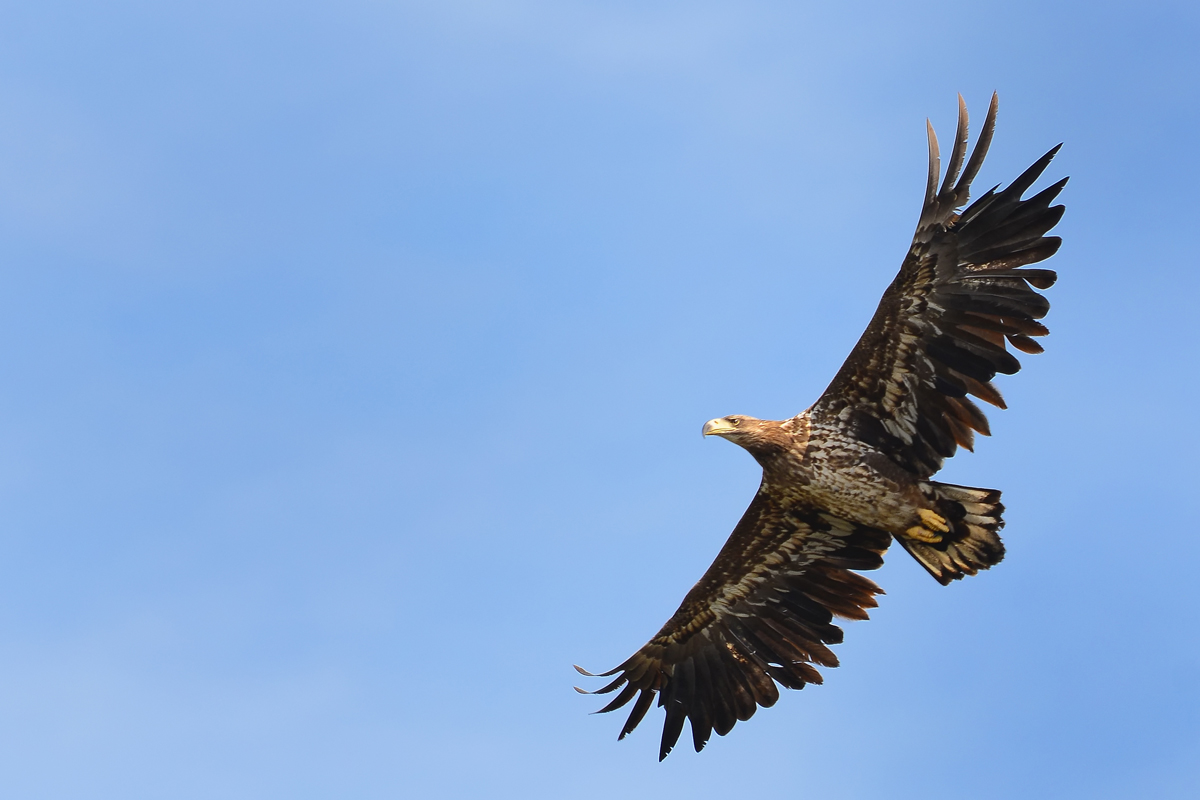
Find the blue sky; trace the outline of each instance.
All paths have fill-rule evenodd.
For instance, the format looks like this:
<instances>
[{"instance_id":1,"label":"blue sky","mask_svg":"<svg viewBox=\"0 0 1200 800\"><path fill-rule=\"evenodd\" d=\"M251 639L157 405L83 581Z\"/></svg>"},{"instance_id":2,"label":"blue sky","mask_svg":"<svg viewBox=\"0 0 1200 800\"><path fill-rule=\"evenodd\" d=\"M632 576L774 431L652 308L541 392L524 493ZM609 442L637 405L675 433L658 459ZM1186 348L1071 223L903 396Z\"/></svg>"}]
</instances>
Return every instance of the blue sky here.
<instances>
[{"instance_id":1,"label":"blue sky","mask_svg":"<svg viewBox=\"0 0 1200 800\"><path fill-rule=\"evenodd\" d=\"M1200 645L1192 581L1200 548L1195 526L1198 267L1195 248L1200 15L1193 3L889 3L271 2L79 2L0 3L0 783L17 798L642 797L760 793L837 798L1191 798L1200 794ZM874 577L889 591L871 622L851 624L825 685L790 694L698 755L684 745L656 764L659 712L618 745L619 717L593 717L570 664L610 668L658 629L715 554L757 486L758 468L740 449L698 435L704 420L731 412L785 418L814 401L860 334L908 245L924 186L926 115L949 141L959 91L980 121L993 89L1002 97L997 135L978 185L1006 182L1055 143L1066 142L1046 177L1070 175L1046 352L1000 383L1011 409L991 414L994 436L948 464L945 480L1005 490L1008 559L992 572L943 589L897 549Z\"/></svg>"}]
</instances>

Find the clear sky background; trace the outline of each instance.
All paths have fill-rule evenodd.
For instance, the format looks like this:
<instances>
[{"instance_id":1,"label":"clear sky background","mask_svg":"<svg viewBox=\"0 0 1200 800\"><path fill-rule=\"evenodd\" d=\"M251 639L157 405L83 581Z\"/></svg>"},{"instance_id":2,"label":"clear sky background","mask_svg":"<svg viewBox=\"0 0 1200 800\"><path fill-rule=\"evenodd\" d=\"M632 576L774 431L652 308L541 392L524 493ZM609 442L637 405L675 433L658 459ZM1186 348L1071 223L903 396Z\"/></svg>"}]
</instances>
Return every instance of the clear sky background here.
<instances>
[{"instance_id":1,"label":"clear sky background","mask_svg":"<svg viewBox=\"0 0 1200 800\"><path fill-rule=\"evenodd\" d=\"M1087 3L505 2L66 2L0 3L0 784L11 798L643 798L729 796L856 798L1192 798L1200 795L1200 625L1197 609L1197 257L1200 12L1194 2ZM908 245L924 188L926 116L949 142L960 90L979 124L993 89L1002 97L997 134L978 186L1006 182L1058 141L1066 144L1041 185L1069 173L1046 352L1000 383L1011 410L991 414L994 436L950 462L943 479L1005 490L1008 560L991 572L943 589L897 548L875 578L889 591L870 623L852 623L825 685L791 693L697 755L685 739L665 764L656 763L660 711L619 744L620 716L588 716L601 703L575 694L573 665L612 668L656 631L711 560L754 493L760 471L742 450L699 436L704 420L733 412L782 419L813 402L855 342Z\"/></svg>"}]
</instances>

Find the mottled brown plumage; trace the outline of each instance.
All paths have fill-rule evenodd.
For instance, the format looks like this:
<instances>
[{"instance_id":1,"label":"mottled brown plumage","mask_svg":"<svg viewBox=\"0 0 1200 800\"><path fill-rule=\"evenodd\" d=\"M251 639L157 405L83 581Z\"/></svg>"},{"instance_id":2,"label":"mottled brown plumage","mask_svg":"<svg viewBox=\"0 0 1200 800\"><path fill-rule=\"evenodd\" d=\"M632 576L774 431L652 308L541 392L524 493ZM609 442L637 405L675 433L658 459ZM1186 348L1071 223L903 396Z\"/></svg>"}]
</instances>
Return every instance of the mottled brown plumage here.
<instances>
[{"instance_id":1,"label":"mottled brown plumage","mask_svg":"<svg viewBox=\"0 0 1200 800\"><path fill-rule=\"evenodd\" d=\"M960 213L992 138L997 102L994 94L979 140L966 160L967 112L960 96L958 127L946 177L938 187L940 167L936 137L929 126L930 167L925 202L910 250L861 339L822 396L806 411L785 421L766 421L738 415L712 420L703 429L745 447L763 467L762 486L716 559L657 635L625 662L603 675L617 677L595 693L618 692L603 713L635 702L619 737L635 729L655 699L666 709L659 759L670 753L688 719L697 752L715 731L721 735L778 699L778 685L794 689L823 681L816 667L838 665L830 646L843 640L832 618L865 619L881 589L854 571L878 568L893 536L943 585L992 566L1003 558L1000 491L949 485L928 480L960 446L972 449L974 433L989 434L987 420L969 395L1003 408L1002 397L991 381L997 373L1014 374L1021 366L1005 344L1025 353L1042 352L1033 338L1048 333L1040 321L1050 305L1037 291L1053 285L1054 271L1024 268L1052 256L1061 239L1044 235L1060 220L1065 207L1050 205L1066 183L1066 178L1026 200L1021 198L1058 152L1054 147L1005 189L989 191Z\"/></svg>"}]
</instances>

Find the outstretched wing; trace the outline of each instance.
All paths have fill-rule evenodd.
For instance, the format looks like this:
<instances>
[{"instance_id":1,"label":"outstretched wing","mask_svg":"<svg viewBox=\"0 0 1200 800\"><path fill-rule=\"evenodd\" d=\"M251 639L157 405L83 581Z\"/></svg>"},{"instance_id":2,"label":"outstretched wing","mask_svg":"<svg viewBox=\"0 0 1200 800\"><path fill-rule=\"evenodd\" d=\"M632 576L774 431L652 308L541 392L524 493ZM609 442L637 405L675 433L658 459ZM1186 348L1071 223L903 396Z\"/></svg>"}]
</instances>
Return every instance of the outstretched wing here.
<instances>
[{"instance_id":1,"label":"outstretched wing","mask_svg":"<svg viewBox=\"0 0 1200 800\"><path fill-rule=\"evenodd\" d=\"M595 694L621 691L601 712L614 711L638 697L619 737L624 738L641 722L656 696L666 712L660 748L660 761L671 751L682 731L685 718L690 720L695 750L701 750L714 731L725 736L738 720L749 720L758 706L771 707L779 697L776 683L795 689L823 680L812 664L833 667L839 663L827 645L842 642L842 630L831 623L832 616L866 620L866 609L876 605L874 595L883 591L871 581L849 570L877 569L890 542L889 534L857 525L812 508L781 508L763 485L714 562L663 628L642 648L616 668L602 675L618 677Z\"/></svg>"},{"instance_id":2,"label":"outstretched wing","mask_svg":"<svg viewBox=\"0 0 1200 800\"><path fill-rule=\"evenodd\" d=\"M1025 354L1043 351L1032 338L1049 332L1039 321L1048 312L1049 302L1032 288L1047 289L1056 281L1054 271L1021 268L1052 256L1061 244L1060 238L1044 236L1062 217L1064 205L1050 206L1065 184L1065 178L1026 200L1021 197L1045 169L1059 148L1055 146L1004 190L991 189L960 214L992 138L998 99L994 94L980 137L960 177L966 151L968 113L960 95L957 135L945 179L938 189L940 166L937 142L932 126L928 127L930 162L925 202L912 245L894 282L888 287L869 326L825 392L808 413L813 424L844 427L921 478L934 474L959 445L972 449L974 433L990 434L987 420L968 394L1004 409L1004 400L990 381L997 373L1014 374L1021 364L1006 347L1006 341Z\"/></svg>"}]
</instances>

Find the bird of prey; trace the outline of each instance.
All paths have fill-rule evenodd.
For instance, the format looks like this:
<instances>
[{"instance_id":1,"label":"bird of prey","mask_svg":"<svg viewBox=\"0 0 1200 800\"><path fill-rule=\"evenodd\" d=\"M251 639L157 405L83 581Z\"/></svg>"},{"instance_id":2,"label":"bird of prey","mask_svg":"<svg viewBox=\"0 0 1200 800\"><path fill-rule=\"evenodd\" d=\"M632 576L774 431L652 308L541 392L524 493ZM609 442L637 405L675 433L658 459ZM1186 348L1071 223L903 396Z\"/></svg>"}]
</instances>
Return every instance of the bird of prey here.
<instances>
[{"instance_id":1,"label":"bird of prey","mask_svg":"<svg viewBox=\"0 0 1200 800\"><path fill-rule=\"evenodd\" d=\"M666 713L658 758L667 757L689 719L695 750L779 699L777 684L792 689L823 682L816 666L835 667L839 661L830 648L844 637L832 618L865 619L881 588L855 571L876 569L893 538L942 585L999 564L1006 551L997 533L1003 525L1000 491L939 483L930 479L959 446L972 449L974 433L989 434L988 421L969 395L1004 409L1004 400L991 382L997 373L1015 374L1021 366L1005 343L1024 353L1039 353L1049 301L1033 289L1048 289L1057 277L1052 270L1026 268L1055 254L1062 240L1045 234L1059 222L1065 206L1052 204L1067 178L1023 199L1059 149L1052 148L1006 188L989 190L963 210L993 136L998 97L994 94L979 138L968 160L967 110L960 94L957 131L946 174L939 187L940 160L936 135L928 122L929 172L924 202L912 245L866 330L824 394L802 414L778 422L734 414L706 422L702 434L722 437L748 450L763 468L762 484L718 556L659 632L625 662L600 677L617 677L595 694L618 693L600 712L609 712L635 701L619 738L637 728L656 697Z\"/></svg>"}]
</instances>

